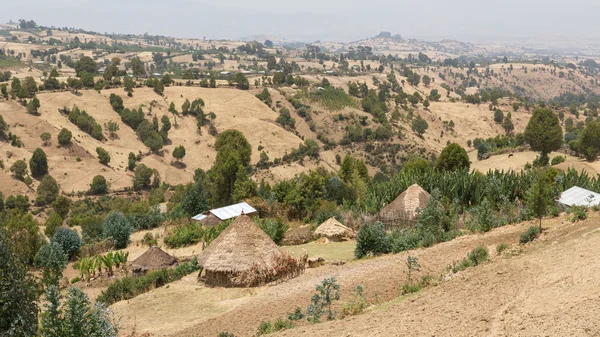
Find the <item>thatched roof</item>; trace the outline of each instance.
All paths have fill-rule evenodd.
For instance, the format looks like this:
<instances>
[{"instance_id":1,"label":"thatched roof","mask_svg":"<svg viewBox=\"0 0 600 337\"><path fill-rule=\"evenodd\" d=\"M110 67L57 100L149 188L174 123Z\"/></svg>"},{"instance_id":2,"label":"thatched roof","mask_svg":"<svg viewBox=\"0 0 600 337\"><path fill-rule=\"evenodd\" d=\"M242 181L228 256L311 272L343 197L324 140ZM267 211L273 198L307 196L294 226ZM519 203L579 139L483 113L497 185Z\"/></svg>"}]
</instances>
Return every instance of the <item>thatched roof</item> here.
<instances>
[{"instance_id":1,"label":"thatched roof","mask_svg":"<svg viewBox=\"0 0 600 337\"><path fill-rule=\"evenodd\" d=\"M209 213L208 216L201 220L200 223L201 223L206 226L216 226L222 221L218 217L211 213Z\"/></svg>"},{"instance_id":2,"label":"thatched roof","mask_svg":"<svg viewBox=\"0 0 600 337\"><path fill-rule=\"evenodd\" d=\"M391 221L414 220L417 215L417 211L425 208L430 198L430 194L425 191L419 185L414 184L403 192L392 202L386 206L380 211L379 216L382 221Z\"/></svg>"},{"instance_id":3,"label":"thatched roof","mask_svg":"<svg viewBox=\"0 0 600 337\"><path fill-rule=\"evenodd\" d=\"M266 233L255 224L249 216L245 215L241 215L226 228L198 257L198 264L207 271L218 272L239 273L254 268L263 269L267 269L274 264L274 257L279 250L277 245L269 238Z\"/></svg>"},{"instance_id":4,"label":"thatched roof","mask_svg":"<svg viewBox=\"0 0 600 337\"><path fill-rule=\"evenodd\" d=\"M317 228L314 233L315 236L331 238L338 238L342 237L351 232L349 228L345 226L335 219L335 217L331 217Z\"/></svg>"},{"instance_id":5,"label":"thatched roof","mask_svg":"<svg viewBox=\"0 0 600 337\"><path fill-rule=\"evenodd\" d=\"M131 268L134 272L143 272L151 270L167 268L176 264L177 263L177 259L155 246L153 246L130 264Z\"/></svg>"}]
</instances>

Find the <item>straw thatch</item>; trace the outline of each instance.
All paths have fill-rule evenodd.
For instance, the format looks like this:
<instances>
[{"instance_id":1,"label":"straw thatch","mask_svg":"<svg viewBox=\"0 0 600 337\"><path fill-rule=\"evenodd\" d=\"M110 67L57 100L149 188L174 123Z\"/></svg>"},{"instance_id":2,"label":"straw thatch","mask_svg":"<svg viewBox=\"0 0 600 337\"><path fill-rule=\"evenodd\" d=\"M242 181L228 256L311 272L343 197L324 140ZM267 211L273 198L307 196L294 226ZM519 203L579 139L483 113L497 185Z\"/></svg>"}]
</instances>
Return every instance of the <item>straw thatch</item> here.
<instances>
[{"instance_id":1,"label":"straw thatch","mask_svg":"<svg viewBox=\"0 0 600 337\"><path fill-rule=\"evenodd\" d=\"M332 217L323 223L315 230L314 235L318 237L325 237L332 241L338 241L347 236L353 232L348 228L335 219L335 217Z\"/></svg>"},{"instance_id":2,"label":"straw thatch","mask_svg":"<svg viewBox=\"0 0 600 337\"><path fill-rule=\"evenodd\" d=\"M203 225L208 226L216 227L222 221L218 217L211 213L210 213L207 215L208 216L199 222L203 224Z\"/></svg>"},{"instance_id":3,"label":"straw thatch","mask_svg":"<svg viewBox=\"0 0 600 337\"><path fill-rule=\"evenodd\" d=\"M198 257L198 264L202 268L199 277L205 269L205 283L210 286L236 287L241 286L247 287L261 285L275 280L293 277L303 272L305 261L297 260L287 253L280 251L277 245L246 215L241 215L224 230Z\"/></svg>"},{"instance_id":4,"label":"straw thatch","mask_svg":"<svg viewBox=\"0 0 600 337\"><path fill-rule=\"evenodd\" d=\"M177 264L177 259L155 246L153 246L138 258L131 262L130 267L134 273L144 273L152 270L168 268Z\"/></svg>"},{"instance_id":5,"label":"straw thatch","mask_svg":"<svg viewBox=\"0 0 600 337\"><path fill-rule=\"evenodd\" d=\"M430 198L430 194L425 191L419 185L414 184L399 195L396 199L381 210L379 214L379 220L388 225L412 225L414 222L419 211L425 208Z\"/></svg>"}]
</instances>

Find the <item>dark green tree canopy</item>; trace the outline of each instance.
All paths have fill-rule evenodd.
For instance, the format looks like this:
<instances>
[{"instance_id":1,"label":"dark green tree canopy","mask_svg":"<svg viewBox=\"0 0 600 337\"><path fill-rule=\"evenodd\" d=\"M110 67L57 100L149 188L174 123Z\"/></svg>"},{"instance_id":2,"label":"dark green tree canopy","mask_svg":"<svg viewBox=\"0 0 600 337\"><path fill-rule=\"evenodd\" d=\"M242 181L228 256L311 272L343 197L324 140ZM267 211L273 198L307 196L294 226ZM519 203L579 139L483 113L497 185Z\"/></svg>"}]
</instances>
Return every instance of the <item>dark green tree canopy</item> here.
<instances>
[{"instance_id":1,"label":"dark green tree canopy","mask_svg":"<svg viewBox=\"0 0 600 337\"><path fill-rule=\"evenodd\" d=\"M534 151L538 151L547 156L551 152L560 149L563 141L562 129L558 118L549 108L537 108L534 112L525 130L524 135L526 140Z\"/></svg>"},{"instance_id":2,"label":"dark green tree canopy","mask_svg":"<svg viewBox=\"0 0 600 337\"><path fill-rule=\"evenodd\" d=\"M594 161L597 159L600 148L600 123L592 121L588 123L583 131L580 136L579 141L579 152L583 153L588 161Z\"/></svg>"},{"instance_id":3,"label":"dark green tree canopy","mask_svg":"<svg viewBox=\"0 0 600 337\"><path fill-rule=\"evenodd\" d=\"M453 171L470 168L470 161L468 156L466 150L456 143L452 143L445 147L438 158L435 166L437 170L449 171Z\"/></svg>"},{"instance_id":4,"label":"dark green tree canopy","mask_svg":"<svg viewBox=\"0 0 600 337\"><path fill-rule=\"evenodd\" d=\"M32 176L36 177L40 177L48 173L48 166L47 157L45 153L40 147L34 150L32 157L29 162L30 170Z\"/></svg>"}]
</instances>

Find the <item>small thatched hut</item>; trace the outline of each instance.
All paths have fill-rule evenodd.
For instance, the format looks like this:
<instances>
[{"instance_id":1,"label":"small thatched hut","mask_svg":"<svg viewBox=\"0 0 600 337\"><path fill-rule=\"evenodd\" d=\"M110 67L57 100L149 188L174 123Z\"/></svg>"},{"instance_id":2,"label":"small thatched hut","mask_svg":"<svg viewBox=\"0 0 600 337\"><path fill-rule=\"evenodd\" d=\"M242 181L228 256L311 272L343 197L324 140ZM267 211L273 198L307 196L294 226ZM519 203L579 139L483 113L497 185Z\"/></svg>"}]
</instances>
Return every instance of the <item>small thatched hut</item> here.
<instances>
[{"instance_id":1,"label":"small thatched hut","mask_svg":"<svg viewBox=\"0 0 600 337\"><path fill-rule=\"evenodd\" d=\"M325 237L332 241L339 241L343 238L352 234L352 232L349 228L345 226L335 219L335 217L331 217L326 221L324 222L315 230L314 235L318 237Z\"/></svg>"},{"instance_id":2,"label":"small thatched hut","mask_svg":"<svg viewBox=\"0 0 600 337\"><path fill-rule=\"evenodd\" d=\"M414 184L400 194L395 200L383 208L379 213L378 218L385 224L387 229L397 227L410 226L414 224L418 211L425 208L430 198L430 194L425 191L418 184Z\"/></svg>"},{"instance_id":3,"label":"small thatched hut","mask_svg":"<svg viewBox=\"0 0 600 337\"><path fill-rule=\"evenodd\" d=\"M303 272L305 267L306 257L298 260L289 254L279 250L278 246L267 236L265 232L256 225L248 215L241 215L224 230L198 257L198 263L201 268L199 278L205 270L205 283L209 286L236 287L245 287L258 286L272 281L294 277Z\"/></svg>"},{"instance_id":4,"label":"small thatched hut","mask_svg":"<svg viewBox=\"0 0 600 337\"><path fill-rule=\"evenodd\" d=\"M155 246L153 246L138 258L131 262L130 266L131 270L135 273L143 273L154 270L168 268L177 264L177 259Z\"/></svg>"}]
</instances>

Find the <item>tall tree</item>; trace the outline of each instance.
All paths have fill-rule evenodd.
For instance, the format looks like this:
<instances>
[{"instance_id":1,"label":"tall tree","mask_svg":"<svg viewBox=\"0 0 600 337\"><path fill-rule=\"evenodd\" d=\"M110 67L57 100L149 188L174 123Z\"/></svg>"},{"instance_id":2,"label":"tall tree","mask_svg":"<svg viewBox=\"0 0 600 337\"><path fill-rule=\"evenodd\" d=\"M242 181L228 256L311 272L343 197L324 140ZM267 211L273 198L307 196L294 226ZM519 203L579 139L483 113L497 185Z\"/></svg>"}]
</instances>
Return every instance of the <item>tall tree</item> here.
<instances>
[{"instance_id":1,"label":"tall tree","mask_svg":"<svg viewBox=\"0 0 600 337\"><path fill-rule=\"evenodd\" d=\"M217 153L215 162L209 173L211 179L213 191L212 196L216 205L225 205L233 202L233 194L239 169L247 169L250 163L251 155L251 147L244 135L239 130L228 130L218 134L215 146Z\"/></svg>"},{"instance_id":2,"label":"tall tree","mask_svg":"<svg viewBox=\"0 0 600 337\"><path fill-rule=\"evenodd\" d=\"M29 162L30 170L32 176L36 177L40 177L48 173L48 168L47 157L45 153L40 147L34 150L32 157Z\"/></svg>"},{"instance_id":3,"label":"tall tree","mask_svg":"<svg viewBox=\"0 0 600 337\"><path fill-rule=\"evenodd\" d=\"M27 269L13 252L9 239L3 229L0 229L0 330L3 336L27 337L32 336L36 336L38 321L37 315L38 311L37 306L37 293L34 280L27 273Z\"/></svg>"},{"instance_id":4,"label":"tall tree","mask_svg":"<svg viewBox=\"0 0 600 337\"><path fill-rule=\"evenodd\" d=\"M532 150L541 152L539 160L541 165L547 165L549 161L548 155L553 151L560 149L563 139L562 129L558 118L549 108L537 108L534 112L532 117L529 122L524 133L525 140L530 144Z\"/></svg>"},{"instance_id":5,"label":"tall tree","mask_svg":"<svg viewBox=\"0 0 600 337\"><path fill-rule=\"evenodd\" d=\"M455 142L446 146L442 151L436 162L435 168L439 170L446 171L455 171L470 168L470 161L465 149Z\"/></svg>"},{"instance_id":6,"label":"tall tree","mask_svg":"<svg viewBox=\"0 0 600 337\"><path fill-rule=\"evenodd\" d=\"M547 171L541 169L537 172L535 181L528 191L526 200L527 202L527 206L534 216L539 219L539 224L540 232L542 229L542 218L547 214L549 206L552 204L555 196L553 189L553 183L551 180Z\"/></svg>"}]
</instances>

